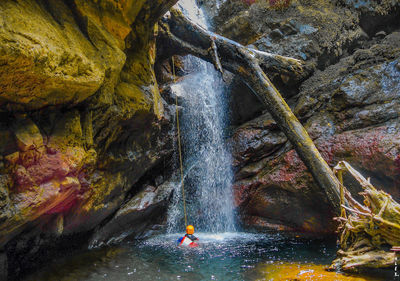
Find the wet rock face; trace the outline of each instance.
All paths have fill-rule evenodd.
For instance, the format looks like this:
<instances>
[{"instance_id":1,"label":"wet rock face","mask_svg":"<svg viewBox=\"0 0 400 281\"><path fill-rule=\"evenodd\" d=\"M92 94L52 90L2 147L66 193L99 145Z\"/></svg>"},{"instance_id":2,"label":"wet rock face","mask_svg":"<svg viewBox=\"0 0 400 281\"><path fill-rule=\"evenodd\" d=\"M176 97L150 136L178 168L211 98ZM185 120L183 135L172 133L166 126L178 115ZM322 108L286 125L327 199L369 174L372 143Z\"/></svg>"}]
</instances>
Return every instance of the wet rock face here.
<instances>
[{"instance_id":1,"label":"wet rock face","mask_svg":"<svg viewBox=\"0 0 400 281\"><path fill-rule=\"evenodd\" d=\"M173 189L173 182L166 182L158 186L146 185L144 190L138 193L121 208L117 212L110 221L100 227L91 238L90 243L90 247L97 247L114 243L118 243L127 237L134 238L143 238L160 230L160 226L165 223L167 208Z\"/></svg>"},{"instance_id":2,"label":"wet rock face","mask_svg":"<svg viewBox=\"0 0 400 281\"><path fill-rule=\"evenodd\" d=\"M318 71L301 85L300 92L293 104L293 109L296 115L303 123L322 155L329 165L333 166L340 160L345 160L371 178L373 183L391 194L396 200L400 200L400 175L399 171L400 147L400 115L400 70L398 66L400 51L400 32L394 32L369 48L356 50L353 55L346 57L323 71ZM236 204L240 208L243 221L246 226L261 229L278 229L282 230L321 233L331 233L335 228L331 220L332 212L327 208L328 202L313 181L311 176L295 151L290 146L269 115L266 114L239 127L232 138L235 163L237 167L235 189ZM345 183L354 195L362 189L349 178L345 178Z\"/></svg>"},{"instance_id":3,"label":"wet rock face","mask_svg":"<svg viewBox=\"0 0 400 281\"><path fill-rule=\"evenodd\" d=\"M210 1L204 4L214 22L215 30L223 35L260 50L294 57L304 61L307 74L305 81L291 81L278 75L270 76L294 112L304 125L325 159L332 167L340 160L345 160L371 178L374 183L392 194L394 198L400 199L399 172L399 99L400 71L398 59L400 54L399 25L399 3L391 1ZM237 83L231 85L233 123L237 126L232 135L231 142L236 173L235 198L244 226L262 230L273 229L311 233L333 233L335 226L330 219L333 215L324 194L320 192L300 159L265 109L260 108L257 100L250 99L251 91ZM349 178L345 177L345 184L356 194L361 188Z\"/></svg>"},{"instance_id":4,"label":"wet rock face","mask_svg":"<svg viewBox=\"0 0 400 281\"><path fill-rule=\"evenodd\" d=\"M1 272L5 267L3 259L7 254L9 267L15 275L32 261L39 252L52 244L68 244L68 237L84 236L93 231L96 226L109 219L127 202L145 190L145 186L136 184L144 174L172 153L172 140L170 116L167 104L160 96L153 68L155 57L155 24L162 11L168 9L173 1L116 1L112 0L92 1L52 1L31 0L27 1L1 1L0 6L0 233ZM159 208L152 209L149 204L140 209L130 209L139 218L160 215Z\"/></svg>"},{"instance_id":5,"label":"wet rock face","mask_svg":"<svg viewBox=\"0 0 400 281\"><path fill-rule=\"evenodd\" d=\"M241 0L225 1L220 7L214 20L217 32L246 45L252 44L259 50L271 52L294 57L307 61L312 68L317 66L324 67L332 60L336 60L344 52L351 43L361 40L364 35L358 23L358 15L339 5L335 5L334 1L257 1L252 5L245 4Z\"/></svg>"},{"instance_id":6,"label":"wet rock face","mask_svg":"<svg viewBox=\"0 0 400 281\"><path fill-rule=\"evenodd\" d=\"M396 20L400 15L399 3L395 1L332 1L303 1L299 0L283 1L245 1L241 0L229 1L204 1L204 6L213 22L215 31L229 38L263 51L275 53L296 58L305 61L305 76L309 77L314 71L324 69L330 65L337 63L341 58L353 53L357 48L369 46L375 37L381 31L387 34L395 29L398 24ZM301 81L293 81L287 77L274 74L269 76L274 84L280 91L284 97L289 98L298 94ZM234 107L241 112L257 107L257 103L253 101L248 104L234 102ZM243 96L253 95L250 90L242 89L231 94L240 97L233 99L244 100Z\"/></svg>"}]
</instances>

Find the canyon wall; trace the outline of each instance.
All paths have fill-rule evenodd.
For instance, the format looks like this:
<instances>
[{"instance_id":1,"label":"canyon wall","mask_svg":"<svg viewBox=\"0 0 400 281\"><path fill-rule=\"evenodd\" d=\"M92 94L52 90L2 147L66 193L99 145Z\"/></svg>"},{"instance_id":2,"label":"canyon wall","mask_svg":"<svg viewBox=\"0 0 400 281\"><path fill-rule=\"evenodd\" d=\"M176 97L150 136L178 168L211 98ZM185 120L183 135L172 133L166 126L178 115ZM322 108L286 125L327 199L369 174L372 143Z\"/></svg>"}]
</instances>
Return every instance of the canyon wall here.
<instances>
[{"instance_id":1,"label":"canyon wall","mask_svg":"<svg viewBox=\"0 0 400 281\"><path fill-rule=\"evenodd\" d=\"M157 21L176 1L147 1L141 0L125 1L39 0L9 1L0 2L0 231L0 270L4 276L8 265L11 276L17 276L20 269L33 265L49 251L63 244L73 245L75 241L86 241L95 232L123 210L130 218L125 224L125 230L134 229L138 235L162 218L158 214L165 210L171 189L161 192L155 182L160 186L160 179L146 182L142 179L150 169L162 170L172 152L171 117L168 104L161 98L154 72ZM152 195L143 200L143 191Z\"/></svg>"},{"instance_id":2,"label":"canyon wall","mask_svg":"<svg viewBox=\"0 0 400 281\"><path fill-rule=\"evenodd\" d=\"M297 117L302 122L324 158L333 167L340 160L345 160L371 178L374 184L390 193L395 199L400 200L400 136L399 132L400 94L400 5L394 1L272 1L203 1L204 5L214 23L216 32L259 50L297 58L304 61L305 77L298 82L282 75L270 75L271 79L286 99ZM248 89L238 78L234 77L231 84L233 132L230 140L236 169L235 196L243 226L250 229L265 230L283 230L317 235L334 233L335 225L331 219L333 215L325 196L314 182L310 174L272 118ZM355 195L362 190L347 176L344 182Z\"/></svg>"},{"instance_id":3,"label":"canyon wall","mask_svg":"<svg viewBox=\"0 0 400 281\"><path fill-rule=\"evenodd\" d=\"M99 246L129 237L141 237L161 230L173 188L169 179L174 172L173 147L175 142L173 97L167 85L172 82L172 67L156 49L157 21L177 1L147 0L27 0L21 1L5 0L0 3L0 279L8 274L12 278L50 256L51 251L76 247L89 242L91 246ZM333 166L340 160L345 160L371 178L373 183L400 199L400 21L400 7L396 1L377 1L236 0L224 1L197 1L206 9L217 33L260 50L297 58L304 61L305 75L298 81L277 73L270 76L310 135L328 163ZM230 83L232 125L229 140L233 156L235 173L234 194L240 222L245 229L290 231L307 235L333 234L335 228L328 202L287 140L267 111L238 77L231 76ZM354 193L361 191L355 182L346 177L345 182ZM186 74L178 57L175 65L178 76Z\"/></svg>"}]
</instances>

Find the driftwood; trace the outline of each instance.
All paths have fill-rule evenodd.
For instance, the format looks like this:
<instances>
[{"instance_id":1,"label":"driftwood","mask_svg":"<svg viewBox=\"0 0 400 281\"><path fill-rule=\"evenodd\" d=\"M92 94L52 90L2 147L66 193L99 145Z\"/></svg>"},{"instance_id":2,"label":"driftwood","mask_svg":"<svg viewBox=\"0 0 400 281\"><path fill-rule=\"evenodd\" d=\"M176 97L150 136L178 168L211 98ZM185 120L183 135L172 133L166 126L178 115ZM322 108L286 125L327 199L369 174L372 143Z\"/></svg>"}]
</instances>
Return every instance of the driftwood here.
<instances>
[{"instance_id":1,"label":"driftwood","mask_svg":"<svg viewBox=\"0 0 400 281\"><path fill-rule=\"evenodd\" d=\"M295 59L250 49L233 41L208 31L193 23L178 10L172 9L159 23L159 34L157 39L159 46L165 50L165 57L177 54L190 54L214 64L220 72L224 69L240 76L271 114L280 128L285 134L312 175L319 187L323 189L335 210L339 213L339 182L328 165L321 156L308 134L291 110L285 101L266 75L263 70L281 73L288 76L297 78L302 76L302 65L300 61Z\"/></svg>"},{"instance_id":2,"label":"driftwood","mask_svg":"<svg viewBox=\"0 0 400 281\"><path fill-rule=\"evenodd\" d=\"M338 231L340 235L339 241L341 249L337 253L338 257L332 262L331 269L341 269L345 271L357 271L362 268L381 268L394 266L395 262L395 253L390 251L390 247L395 247L400 245L400 204L393 200L391 196L383 191L379 191L366 179L346 162L342 160L333 170L341 180L343 171L348 171L359 182L363 189L361 195L365 198L362 205L354 199L346 188L341 183L341 194L343 199L347 199L348 206L341 205L341 216L335 219L339 221L339 226Z\"/></svg>"}]
</instances>

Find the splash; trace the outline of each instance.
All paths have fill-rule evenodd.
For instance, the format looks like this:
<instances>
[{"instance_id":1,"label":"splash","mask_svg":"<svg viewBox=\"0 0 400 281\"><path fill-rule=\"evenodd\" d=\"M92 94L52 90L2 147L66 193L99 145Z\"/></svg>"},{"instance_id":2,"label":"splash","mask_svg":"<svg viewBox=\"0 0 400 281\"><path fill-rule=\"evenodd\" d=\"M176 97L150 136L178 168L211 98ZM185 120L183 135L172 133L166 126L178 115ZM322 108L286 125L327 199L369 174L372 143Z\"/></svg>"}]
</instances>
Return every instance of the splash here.
<instances>
[{"instance_id":1,"label":"splash","mask_svg":"<svg viewBox=\"0 0 400 281\"><path fill-rule=\"evenodd\" d=\"M184 156L185 186L189 223L194 224L197 230L207 232L235 231L233 199L231 187L233 179L233 173L231 167L231 156L226 145L224 135L228 123L227 113L228 109L225 94L224 84L212 65L188 55L184 60L185 68L189 73L184 80L176 84L172 87L175 94L181 97L183 110L180 116L183 152ZM176 186L175 202L169 212L169 232L180 231L184 229L180 186ZM179 6L185 14L205 29L207 25L203 12L197 8L194 0L180 1Z\"/></svg>"}]
</instances>

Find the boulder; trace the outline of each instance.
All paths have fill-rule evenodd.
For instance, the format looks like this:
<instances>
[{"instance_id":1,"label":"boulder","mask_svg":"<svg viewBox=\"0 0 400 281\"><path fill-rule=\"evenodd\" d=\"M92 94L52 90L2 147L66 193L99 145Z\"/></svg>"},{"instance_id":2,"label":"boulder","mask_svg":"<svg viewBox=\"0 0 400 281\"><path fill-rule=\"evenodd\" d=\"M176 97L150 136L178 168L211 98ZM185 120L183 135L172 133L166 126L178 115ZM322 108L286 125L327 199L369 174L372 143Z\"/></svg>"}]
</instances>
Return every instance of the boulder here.
<instances>
[{"instance_id":1,"label":"boulder","mask_svg":"<svg viewBox=\"0 0 400 281\"><path fill-rule=\"evenodd\" d=\"M20 118L22 119L17 119L13 127L13 131L15 135L16 142L20 151L26 151L35 148L39 148L43 146L43 138L40 132L38 127L28 118Z\"/></svg>"},{"instance_id":2,"label":"boulder","mask_svg":"<svg viewBox=\"0 0 400 281\"><path fill-rule=\"evenodd\" d=\"M293 105L295 114L303 123L325 160L333 167L340 160L346 161L373 179L374 185L389 192L395 200L400 200L399 171L400 147L399 128L400 72L397 66L400 53L400 33L395 31L370 48L356 50L353 55L343 58L336 64L316 73L302 84L296 101ZM331 219L334 214L329 209L324 195L316 186L306 168L269 116L266 114L237 128L232 138L232 143L236 170L235 197L245 226L261 229L278 229L308 233L325 234L333 233L335 227ZM361 190L351 179L345 177L345 185L350 187L352 194L356 194Z\"/></svg>"},{"instance_id":3,"label":"boulder","mask_svg":"<svg viewBox=\"0 0 400 281\"><path fill-rule=\"evenodd\" d=\"M141 238L151 233L152 226L162 223L165 217L164 214L167 210L168 205L173 189L174 182L167 182L157 187L151 186L144 186L142 191L137 194L130 200L122 206L109 222L97 229L90 242L91 247L97 247L106 244L118 243L119 242L126 238Z\"/></svg>"},{"instance_id":4,"label":"boulder","mask_svg":"<svg viewBox=\"0 0 400 281\"><path fill-rule=\"evenodd\" d=\"M75 103L81 102L98 90L105 79L105 70L106 62L80 31L73 14L63 1L49 1L48 7L39 1L26 1L17 3L13 1L1 1L1 36L0 59L2 66L0 70L1 105L17 109L35 109L50 105L61 104L68 102Z\"/></svg>"}]
</instances>

